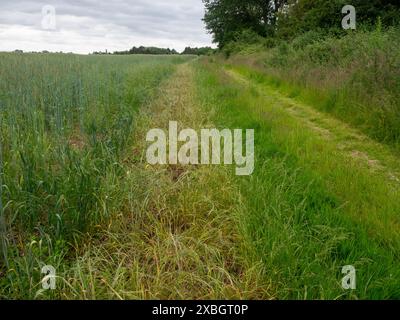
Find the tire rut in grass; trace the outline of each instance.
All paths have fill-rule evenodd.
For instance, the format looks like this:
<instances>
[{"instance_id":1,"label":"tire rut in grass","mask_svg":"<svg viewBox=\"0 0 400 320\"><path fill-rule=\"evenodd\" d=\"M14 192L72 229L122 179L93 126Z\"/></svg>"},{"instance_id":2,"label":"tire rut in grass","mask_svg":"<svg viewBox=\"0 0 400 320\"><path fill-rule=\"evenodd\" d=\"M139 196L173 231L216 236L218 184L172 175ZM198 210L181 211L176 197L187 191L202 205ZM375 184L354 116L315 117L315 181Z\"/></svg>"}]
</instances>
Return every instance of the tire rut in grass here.
<instances>
[{"instance_id":1,"label":"tire rut in grass","mask_svg":"<svg viewBox=\"0 0 400 320\"><path fill-rule=\"evenodd\" d=\"M252 81L241 75L233 70L225 69L227 75L246 86L254 85L261 94L268 95L268 99L274 99L285 111L305 125L323 139L335 143L337 150L346 156L362 164L370 169L371 173L376 172L384 175L388 180L397 184L400 182L400 167L398 166L399 156L395 154L387 147L379 143L372 140L357 130L339 120L315 110L311 107L293 100L270 88L266 91L259 85L252 83Z\"/></svg>"}]
</instances>

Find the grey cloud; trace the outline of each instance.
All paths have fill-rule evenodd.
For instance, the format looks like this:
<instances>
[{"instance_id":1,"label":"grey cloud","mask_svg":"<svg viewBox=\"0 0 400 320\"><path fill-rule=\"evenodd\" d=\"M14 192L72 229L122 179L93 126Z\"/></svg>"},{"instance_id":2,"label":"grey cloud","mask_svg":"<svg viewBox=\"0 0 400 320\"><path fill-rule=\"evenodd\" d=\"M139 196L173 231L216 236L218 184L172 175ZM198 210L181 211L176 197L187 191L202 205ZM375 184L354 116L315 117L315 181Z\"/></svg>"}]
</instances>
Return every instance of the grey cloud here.
<instances>
[{"instance_id":1,"label":"grey cloud","mask_svg":"<svg viewBox=\"0 0 400 320\"><path fill-rule=\"evenodd\" d=\"M57 27L59 31L77 35L81 38L96 36L101 37L101 33L97 30L104 30L106 39L136 39L141 40L145 37L147 43L167 43L171 46L181 50L185 41L190 45L210 45L212 39L205 31L202 19L204 12L202 0L177 0L173 1L163 0L155 0L151 1L139 0L73 0L69 1L53 0L42 1L28 0L17 1L13 0L0 0L0 24L3 30L10 26L15 26L27 27L33 30L41 31L41 8L45 5L52 5L56 8L57 16ZM3 48L0 41L0 50L8 50ZM12 43L12 39L8 39L7 43ZM132 43L132 45L139 45L142 43ZM75 43L74 39L69 39Z\"/></svg>"}]
</instances>

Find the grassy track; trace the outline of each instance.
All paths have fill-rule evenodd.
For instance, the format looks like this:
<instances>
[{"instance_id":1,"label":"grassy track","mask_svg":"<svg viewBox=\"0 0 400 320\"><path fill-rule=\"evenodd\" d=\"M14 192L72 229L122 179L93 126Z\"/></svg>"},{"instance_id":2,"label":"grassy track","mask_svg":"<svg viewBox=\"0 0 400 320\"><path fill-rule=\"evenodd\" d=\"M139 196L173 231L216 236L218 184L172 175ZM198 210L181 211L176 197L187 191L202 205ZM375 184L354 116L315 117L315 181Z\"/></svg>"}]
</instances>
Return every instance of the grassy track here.
<instances>
[{"instance_id":1,"label":"grassy track","mask_svg":"<svg viewBox=\"0 0 400 320\"><path fill-rule=\"evenodd\" d=\"M209 118L196 101L192 67L186 64L179 67L178 72L161 87L159 98L143 108L136 120L134 155L126 161L125 190L124 209L102 237L81 249L85 253L63 277L70 286L65 286L59 291L62 298L107 299L241 299L270 298L268 287L261 279L262 275L257 264L252 265L243 259L245 249L237 225L237 215L241 207L241 196L228 169L221 167L152 167L146 164L145 155L146 148L145 139L147 131L151 128L167 128L171 120L178 121L180 128L192 128L197 129L213 126Z\"/></svg>"},{"instance_id":2,"label":"grassy track","mask_svg":"<svg viewBox=\"0 0 400 320\"><path fill-rule=\"evenodd\" d=\"M392 28L383 32L378 28L373 32L363 32L351 33L339 38L335 36L325 37L313 32L306 33L289 42L282 42L271 49L259 44L238 46L239 54L232 55L228 62L238 65L245 65L251 68L255 74L262 74L265 82L270 83L272 87L281 91L285 91L292 97L310 104L316 109L331 115L357 128L369 137L398 148L400 121L400 75L400 29Z\"/></svg>"},{"instance_id":3,"label":"grassy track","mask_svg":"<svg viewBox=\"0 0 400 320\"><path fill-rule=\"evenodd\" d=\"M205 104L209 104L209 111L218 125L256 129L256 171L251 179L240 179L241 191L246 207L241 218L243 235L253 249L249 254L263 262L265 276L275 285L274 297L282 298L308 299L313 298L399 298L399 218L400 206L398 201L400 188L396 176L399 168L395 156L386 147L378 145L341 123L283 96L267 85L260 75L255 75L248 71L227 70L218 62L210 60L198 68L198 84ZM341 269L343 265L354 265L358 272L358 288L352 292L344 292L340 285Z\"/></svg>"},{"instance_id":4,"label":"grassy track","mask_svg":"<svg viewBox=\"0 0 400 320\"><path fill-rule=\"evenodd\" d=\"M227 66L216 58L206 58L182 64L188 58L72 57L60 59L56 56L7 56L0 61L1 73L2 112L1 127L3 156L1 177L3 181L0 223L1 232L4 261L0 270L1 297L13 298L98 299L375 299L400 298L400 202L400 174L399 155L391 147L375 142L350 126L303 103L272 86L269 76L238 64ZM177 121L180 128L256 129L256 170L251 177L236 177L232 166L149 166L146 161L146 133L153 128L167 129L170 121ZM57 290L40 291L40 266L54 264L58 274ZM341 267L352 264L357 270L357 291L344 291L341 286ZM20 65L25 66L35 78L26 77L20 84L12 72Z\"/></svg>"}]
</instances>

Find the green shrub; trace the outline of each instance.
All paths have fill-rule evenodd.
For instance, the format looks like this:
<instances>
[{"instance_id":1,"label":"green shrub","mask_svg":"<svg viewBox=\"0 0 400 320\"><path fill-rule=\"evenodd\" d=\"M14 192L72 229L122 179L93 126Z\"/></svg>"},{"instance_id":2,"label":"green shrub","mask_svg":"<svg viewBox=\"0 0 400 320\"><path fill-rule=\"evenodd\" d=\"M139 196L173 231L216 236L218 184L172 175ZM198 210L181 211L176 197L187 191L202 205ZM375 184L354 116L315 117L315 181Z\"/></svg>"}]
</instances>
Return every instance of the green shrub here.
<instances>
[{"instance_id":1,"label":"green shrub","mask_svg":"<svg viewBox=\"0 0 400 320\"><path fill-rule=\"evenodd\" d=\"M274 40L275 47L268 49L264 48L261 56L269 74L282 81L297 88L303 88L307 97L313 97L310 101L313 105L324 111L332 113L337 117L358 127L375 139L393 144L400 144L400 29L394 27L387 29L380 28L378 24L374 30L368 32L366 28L346 33L342 38L332 34L328 35L313 31L305 33L290 41Z\"/></svg>"},{"instance_id":2,"label":"green shrub","mask_svg":"<svg viewBox=\"0 0 400 320\"><path fill-rule=\"evenodd\" d=\"M264 44L265 48L271 49L272 48L276 47L276 46L278 42L275 38L273 38L269 37L264 40Z\"/></svg>"},{"instance_id":3,"label":"green shrub","mask_svg":"<svg viewBox=\"0 0 400 320\"><path fill-rule=\"evenodd\" d=\"M299 49L303 49L307 46L315 43L316 42L320 41L323 37L322 33L317 31L309 31L295 38L292 43L293 48L297 50Z\"/></svg>"}]
</instances>

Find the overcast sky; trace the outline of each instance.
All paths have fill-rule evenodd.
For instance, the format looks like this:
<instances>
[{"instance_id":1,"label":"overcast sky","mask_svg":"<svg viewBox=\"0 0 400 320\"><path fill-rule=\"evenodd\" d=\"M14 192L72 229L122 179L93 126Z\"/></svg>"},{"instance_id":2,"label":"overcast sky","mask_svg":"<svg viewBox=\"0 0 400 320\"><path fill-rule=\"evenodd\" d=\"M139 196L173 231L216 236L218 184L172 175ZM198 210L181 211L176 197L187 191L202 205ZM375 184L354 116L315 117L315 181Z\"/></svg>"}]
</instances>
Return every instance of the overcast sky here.
<instances>
[{"instance_id":1,"label":"overcast sky","mask_svg":"<svg viewBox=\"0 0 400 320\"><path fill-rule=\"evenodd\" d=\"M89 53L95 51L106 51L125 50L135 46L153 46L174 48L181 51L187 46L211 46L211 36L206 33L202 19L204 12L202 0L44 0L0 0L0 51L10 51L18 49L26 51L40 51L44 50L83 53ZM56 13L54 21L52 11L54 7Z\"/></svg>"}]
</instances>

